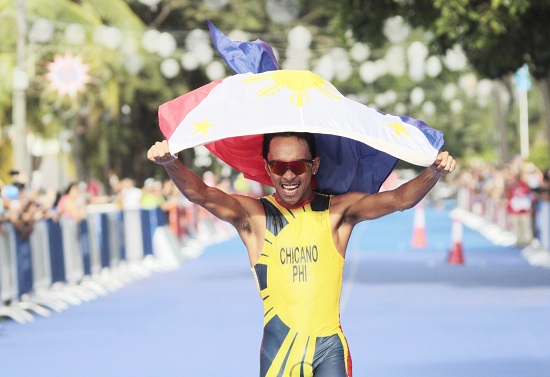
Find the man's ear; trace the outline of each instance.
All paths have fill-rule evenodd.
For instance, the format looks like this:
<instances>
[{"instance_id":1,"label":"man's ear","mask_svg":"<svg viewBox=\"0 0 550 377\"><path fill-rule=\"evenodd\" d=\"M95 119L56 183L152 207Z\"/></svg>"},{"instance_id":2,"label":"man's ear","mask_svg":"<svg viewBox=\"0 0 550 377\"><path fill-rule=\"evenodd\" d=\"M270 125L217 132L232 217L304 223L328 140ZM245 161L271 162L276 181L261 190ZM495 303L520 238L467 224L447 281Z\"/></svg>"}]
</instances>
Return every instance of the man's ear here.
<instances>
[{"instance_id":1,"label":"man's ear","mask_svg":"<svg viewBox=\"0 0 550 377\"><path fill-rule=\"evenodd\" d=\"M320 157L317 157L313 159L313 166L312 170L314 175L316 174L320 166Z\"/></svg>"},{"instance_id":2,"label":"man's ear","mask_svg":"<svg viewBox=\"0 0 550 377\"><path fill-rule=\"evenodd\" d=\"M267 162L268 161L264 159L263 162L264 160L264 167L268 175L270 175L271 172L269 166Z\"/></svg>"}]
</instances>

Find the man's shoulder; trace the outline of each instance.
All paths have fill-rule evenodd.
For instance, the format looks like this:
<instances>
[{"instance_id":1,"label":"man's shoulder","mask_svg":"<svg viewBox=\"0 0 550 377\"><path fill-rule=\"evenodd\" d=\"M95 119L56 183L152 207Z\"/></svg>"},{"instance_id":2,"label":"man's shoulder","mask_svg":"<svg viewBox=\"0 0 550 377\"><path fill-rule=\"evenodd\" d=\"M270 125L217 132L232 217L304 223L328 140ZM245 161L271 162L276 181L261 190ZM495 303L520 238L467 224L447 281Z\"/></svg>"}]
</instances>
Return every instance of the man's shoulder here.
<instances>
[{"instance_id":1,"label":"man's shoulder","mask_svg":"<svg viewBox=\"0 0 550 377\"><path fill-rule=\"evenodd\" d=\"M262 208L261 199L263 198L255 198L250 196L238 194L232 194L231 196L240 203L240 205L244 208L245 208L248 213L253 213L261 209Z\"/></svg>"},{"instance_id":2,"label":"man's shoulder","mask_svg":"<svg viewBox=\"0 0 550 377\"><path fill-rule=\"evenodd\" d=\"M333 195L332 194L330 204L331 202L331 208L334 206L345 205L349 203L353 203L363 198L371 195L371 194L359 192L348 192L341 194Z\"/></svg>"}]
</instances>

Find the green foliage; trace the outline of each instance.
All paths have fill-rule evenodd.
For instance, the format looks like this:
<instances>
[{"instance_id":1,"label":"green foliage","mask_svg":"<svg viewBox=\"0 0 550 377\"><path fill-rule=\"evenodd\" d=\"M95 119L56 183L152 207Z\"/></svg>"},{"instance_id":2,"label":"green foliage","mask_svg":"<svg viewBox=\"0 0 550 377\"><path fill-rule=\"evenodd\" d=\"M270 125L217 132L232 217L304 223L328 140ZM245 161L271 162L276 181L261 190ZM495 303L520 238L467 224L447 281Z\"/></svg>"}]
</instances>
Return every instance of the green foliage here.
<instances>
[{"instance_id":1,"label":"green foliage","mask_svg":"<svg viewBox=\"0 0 550 377\"><path fill-rule=\"evenodd\" d=\"M9 183L11 178L9 174L13 164L12 157L13 152L12 145L6 138L0 137L0 161L3 161L0 165L0 180L4 183Z\"/></svg>"},{"instance_id":2,"label":"green foliage","mask_svg":"<svg viewBox=\"0 0 550 377\"><path fill-rule=\"evenodd\" d=\"M460 45L468 59L469 63L478 76L498 80L505 80L524 64L528 63L531 73L535 79L540 80L540 85L550 86L550 50L547 45L550 38L550 24L547 16L550 12L550 0L430 0L396 1L346 0L337 3L337 17L341 21L339 25L344 30L351 28L357 38L367 40L376 46L384 46L383 25L386 19L395 15L400 15L414 27L419 27L432 33L434 37L430 48L433 53L443 54L455 45ZM485 114L469 106L461 121L451 116L438 117L443 121L447 139L461 138L458 142L463 148L482 154L493 149L490 141L494 121L491 117L491 112ZM514 121L508 122L510 141L517 141L517 134L514 127L518 123L514 117ZM548 131L542 133L544 140L550 137L550 114L546 114ZM542 121L533 125L536 131L542 129L544 125ZM539 109L550 109L550 103L540 105ZM466 126L458 133L458 123ZM484 139L476 138L480 134ZM427 83L419 83L424 87Z\"/></svg>"},{"instance_id":3,"label":"green foliage","mask_svg":"<svg viewBox=\"0 0 550 377\"><path fill-rule=\"evenodd\" d=\"M288 43L286 36L292 26L305 25L312 33L312 64L332 47L348 48L356 41L367 42L372 51L370 60L382 59L390 45L382 32L386 19L400 14L414 28L404 47L415 39L429 44L433 53L441 53L455 44L461 45L478 77L503 78L527 61L535 78L548 77L550 62L550 29L546 16L550 10L550 0L531 1L527 0L345 0L329 2L302 0L298 19L282 25L270 20L264 0L232 0L222 9L209 9L202 0L164 0L152 9L135 0L25 0L28 27L38 18L55 20L55 34L49 43L28 45L30 84L27 94L27 120L29 129L46 137L56 137L62 129L72 131L76 165L81 178L91 175L104 180L111 169L121 176L132 176L141 181L148 176L160 176L162 169L145 161L145 152L152 142L162 138L157 123L157 109L160 104L207 83L208 79L203 65L191 72L182 70L175 78L167 79L160 73L159 66L164 59L141 48L141 34L148 29L170 32L177 40L178 48L173 57L176 61L184 54L186 36L194 29L207 30L206 19L210 19L221 31L243 30L253 39L260 38L271 44L283 57ZM445 70L437 77L414 82L405 74L399 77L386 74L371 85L364 85L358 73L358 62L351 78L343 82L332 80L342 93L365 97L371 106L376 96L391 89L397 93L399 109L445 132L446 146L456 157L467 154L489 156L496 150L492 144L494 110L491 105L479 106L476 99L460 91L458 98L464 105L464 113L453 114L450 104L440 96L446 83L458 82L460 73ZM10 122L12 94L12 73L15 60L15 1L0 0L0 126ZM67 52L81 56L93 79L76 98L59 98L44 78L53 56ZM127 41L135 44L142 66L138 74L129 73L125 65L127 57L122 48L113 50L94 42L94 30L101 25L118 27ZM410 93L415 86L422 87L437 113L428 115L410 103ZM69 45L64 38L63 29L72 22L84 27L86 41L81 45ZM545 138L538 131L543 125L541 105L535 101L529 115L538 141ZM517 114L511 114L509 120L512 139ZM2 144L1 159L6 166L6 144ZM394 104L382 111L398 112ZM534 148L533 155L538 156L540 143Z\"/></svg>"},{"instance_id":4,"label":"green foliage","mask_svg":"<svg viewBox=\"0 0 550 377\"><path fill-rule=\"evenodd\" d=\"M352 29L357 39L362 40L366 40L376 46L384 45L385 39L382 33L385 20L388 18L398 14L398 3L393 0L373 0L369 1L357 0L340 0L340 5L344 10L339 15L339 26L344 30Z\"/></svg>"},{"instance_id":5,"label":"green foliage","mask_svg":"<svg viewBox=\"0 0 550 377\"><path fill-rule=\"evenodd\" d=\"M547 171L550 167L550 157L548 151L550 148L549 141L545 138L537 138L534 143L531 147L530 151L529 160L534 163L536 167L542 171Z\"/></svg>"},{"instance_id":6,"label":"green foliage","mask_svg":"<svg viewBox=\"0 0 550 377\"><path fill-rule=\"evenodd\" d=\"M143 30L145 26L141 19L137 16L125 1L101 0L83 0L81 6L84 9L88 12L95 13L99 16L98 18L104 21L105 24L110 25L115 25L121 29L126 31L130 31L136 33Z\"/></svg>"},{"instance_id":7,"label":"green foliage","mask_svg":"<svg viewBox=\"0 0 550 377\"><path fill-rule=\"evenodd\" d=\"M95 12L90 12L90 9L75 2L70 0L26 0L25 3L26 12L29 19L32 20L39 17L51 20L58 20L67 23L74 23L98 26L101 21L95 16Z\"/></svg>"},{"instance_id":8,"label":"green foliage","mask_svg":"<svg viewBox=\"0 0 550 377\"><path fill-rule=\"evenodd\" d=\"M13 54L5 53L0 53L0 124L3 124L8 121L8 110L11 106L12 98L11 94L12 92L12 82L14 62L14 58Z\"/></svg>"}]
</instances>

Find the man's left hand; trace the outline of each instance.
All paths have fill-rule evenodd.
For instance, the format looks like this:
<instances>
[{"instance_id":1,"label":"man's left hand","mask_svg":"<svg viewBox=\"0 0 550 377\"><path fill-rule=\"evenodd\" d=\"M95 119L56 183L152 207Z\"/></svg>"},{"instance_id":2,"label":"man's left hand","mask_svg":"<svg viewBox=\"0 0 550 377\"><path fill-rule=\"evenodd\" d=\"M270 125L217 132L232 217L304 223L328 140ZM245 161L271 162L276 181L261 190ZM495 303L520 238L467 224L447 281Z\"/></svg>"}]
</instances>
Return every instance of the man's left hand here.
<instances>
[{"instance_id":1,"label":"man's left hand","mask_svg":"<svg viewBox=\"0 0 550 377\"><path fill-rule=\"evenodd\" d=\"M440 176L444 176L450 173L455 170L456 166L456 160L446 151L444 151L439 153L432 167L435 169L435 173Z\"/></svg>"}]
</instances>

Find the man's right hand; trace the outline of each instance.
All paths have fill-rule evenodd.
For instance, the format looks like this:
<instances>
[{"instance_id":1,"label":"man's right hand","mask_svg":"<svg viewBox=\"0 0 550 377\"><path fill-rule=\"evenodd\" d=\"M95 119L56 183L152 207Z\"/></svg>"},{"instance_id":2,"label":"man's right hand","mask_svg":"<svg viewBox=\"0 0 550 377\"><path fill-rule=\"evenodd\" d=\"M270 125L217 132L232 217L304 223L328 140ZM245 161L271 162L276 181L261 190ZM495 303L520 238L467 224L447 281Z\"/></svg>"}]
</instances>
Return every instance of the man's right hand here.
<instances>
[{"instance_id":1,"label":"man's right hand","mask_svg":"<svg viewBox=\"0 0 550 377\"><path fill-rule=\"evenodd\" d=\"M150 148L147 153L147 158L152 161L158 164L163 165L170 163L177 159L177 155L170 154L168 143L165 139L161 142L157 142L152 146Z\"/></svg>"}]
</instances>

